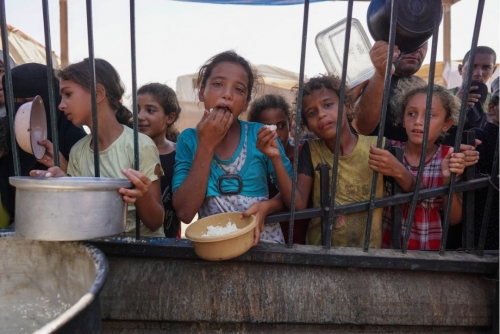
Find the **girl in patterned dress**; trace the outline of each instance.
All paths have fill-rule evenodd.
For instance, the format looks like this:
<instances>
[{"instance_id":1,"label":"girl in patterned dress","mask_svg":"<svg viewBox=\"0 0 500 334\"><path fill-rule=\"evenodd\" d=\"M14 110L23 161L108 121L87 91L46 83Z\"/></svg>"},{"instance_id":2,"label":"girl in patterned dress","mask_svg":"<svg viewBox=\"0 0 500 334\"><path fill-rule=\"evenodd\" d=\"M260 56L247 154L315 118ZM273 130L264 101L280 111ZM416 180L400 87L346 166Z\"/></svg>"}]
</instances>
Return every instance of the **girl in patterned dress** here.
<instances>
[{"instance_id":1,"label":"girl in patterned dress","mask_svg":"<svg viewBox=\"0 0 500 334\"><path fill-rule=\"evenodd\" d=\"M242 121L238 118L247 108L250 101L256 79L254 71L248 61L231 50L216 55L200 68L197 81L199 101L204 103L205 110L202 118L195 129L187 129L179 135L176 150L176 161L173 180L173 205L180 220L189 224L197 213L200 218L224 212L245 212L245 215L255 214L258 223L254 232L254 246L261 240L268 242L283 243L284 239L279 223L264 226L264 212L271 213L281 208L281 199L279 195L268 201L267 175L271 175L271 179L281 188L282 179L291 177L291 167L281 144L277 139L276 131L270 131L261 124ZM256 205L265 200L265 204Z\"/></svg>"},{"instance_id":2,"label":"girl in patterned dress","mask_svg":"<svg viewBox=\"0 0 500 334\"><path fill-rule=\"evenodd\" d=\"M425 152L422 152L427 93L427 84L418 84L414 82L405 87L401 87L393 102L399 111L397 122L402 123L406 130L408 137L408 142L391 141L392 145L400 148L404 151L403 164L416 178L418 172L421 154L426 154L421 186L426 189L444 186L449 184L451 173L456 173L459 178L466 167L477 162L478 155L473 146L462 144L460 153L453 153L453 148L441 144L448 130L456 123L460 106L459 100L443 87L435 85L433 93L428 138L425 148ZM411 229L408 250L437 250L440 246L442 232L441 217L447 196L424 199L417 203L414 219ZM369 162L372 169L384 175L393 176L394 167L401 164L392 154L387 151L372 147ZM462 204L460 194L454 193L452 201L450 224L455 225L461 222L462 216ZM383 247L390 248L391 208L387 207L384 212L383 227ZM404 203L402 210L402 228L401 235L403 238L408 221L411 203Z\"/></svg>"}]
</instances>

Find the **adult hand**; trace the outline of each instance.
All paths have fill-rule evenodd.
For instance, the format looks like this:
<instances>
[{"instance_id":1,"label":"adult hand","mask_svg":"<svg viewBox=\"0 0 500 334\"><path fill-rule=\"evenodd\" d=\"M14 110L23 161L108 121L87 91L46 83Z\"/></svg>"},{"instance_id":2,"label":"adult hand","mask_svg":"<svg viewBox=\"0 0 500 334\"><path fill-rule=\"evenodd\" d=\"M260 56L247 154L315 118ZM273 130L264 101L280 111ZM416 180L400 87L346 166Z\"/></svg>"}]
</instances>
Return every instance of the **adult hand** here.
<instances>
[{"instance_id":1,"label":"adult hand","mask_svg":"<svg viewBox=\"0 0 500 334\"><path fill-rule=\"evenodd\" d=\"M214 150L217 145L221 142L233 122L233 115L227 108L213 108L211 111L205 110L202 118L197 126L198 145L204 145L210 150Z\"/></svg>"},{"instance_id":2,"label":"adult hand","mask_svg":"<svg viewBox=\"0 0 500 334\"><path fill-rule=\"evenodd\" d=\"M47 177L45 178L52 177L63 177L67 175L59 168L60 167L55 166L48 168L48 170L33 170L29 172L30 177Z\"/></svg>"},{"instance_id":3,"label":"adult hand","mask_svg":"<svg viewBox=\"0 0 500 334\"><path fill-rule=\"evenodd\" d=\"M252 204L246 211L241 213L241 218L248 218L253 215L254 215L257 223L254 229L254 239L252 247L256 246L259 242L261 233L264 231L265 210L264 211L263 205L265 205L265 202L260 202Z\"/></svg>"},{"instance_id":4,"label":"adult hand","mask_svg":"<svg viewBox=\"0 0 500 334\"><path fill-rule=\"evenodd\" d=\"M451 173L455 173L457 176L462 174L465 168L465 153L453 153L454 148L450 148L448 152L444 158L441 164L441 170L443 178L449 178L451 175Z\"/></svg>"},{"instance_id":5,"label":"adult hand","mask_svg":"<svg viewBox=\"0 0 500 334\"><path fill-rule=\"evenodd\" d=\"M280 153L277 141L276 140L277 136L276 131L271 131L267 126L261 126L263 127L259 130L256 145L257 149L263 153L271 159L280 157Z\"/></svg>"},{"instance_id":6,"label":"adult hand","mask_svg":"<svg viewBox=\"0 0 500 334\"><path fill-rule=\"evenodd\" d=\"M129 189L125 188L120 188L119 193L123 195L123 200L128 203L136 203L137 198L141 197L148 191L151 184L151 180L146 176L140 172L133 169L123 169L122 172L131 182L133 184L133 188Z\"/></svg>"},{"instance_id":7,"label":"adult hand","mask_svg":"<svg viewBox=\"0 0 500 334\"><path fill-rule=\"evenodd\" d=\"M389 43L382 41L377 41L373 46L370 52L370 57L373 64L375 68L376 74L382 77L385 77L385 73L389 49ZM394 49L392 61L393 62L391 72L391 76L395 70L394 62L400 54L399 48L395 44Z\"/></svg>"},{"instance_id":8,"label":"adult hand","mask_svg":"<svg viewBox=\"0 0 500 334\"><path fill-rule=\"evenodd\" d=\"M482 95L473 93L471 92L474 91L478 89L480 87L476 86L471 86L470 88L470 92L469 94L467 103L469 107L471 107L477 102L478 102ZM462 102L462 100L464 92L463 87L459 89L456 95Z\"/></svg>"},{"instance_id":9,"label":"adult hand","mask_svg":"<svg viewBox=\"0 0 500 334\"><path fill-rule=\"evenodd\" d=\"M372 145L370 145L369 158L368 162L371 169L377 172L387 176L395 176L396 172L397 172L396 168L400 163L389 151L375 147Z\"/></svg>"}]
</instances>

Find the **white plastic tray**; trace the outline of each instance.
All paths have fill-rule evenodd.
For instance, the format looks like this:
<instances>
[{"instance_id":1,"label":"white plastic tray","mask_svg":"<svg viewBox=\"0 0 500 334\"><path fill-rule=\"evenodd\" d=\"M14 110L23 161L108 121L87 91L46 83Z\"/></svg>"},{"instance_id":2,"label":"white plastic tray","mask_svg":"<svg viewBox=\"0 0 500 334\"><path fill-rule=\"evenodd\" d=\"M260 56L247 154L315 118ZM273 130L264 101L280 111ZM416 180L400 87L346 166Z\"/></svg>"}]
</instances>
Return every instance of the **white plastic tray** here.
<instances>
[{"instance_id":1,"label":"white plastic tray","mask_svg":"<svg viewBox=\"0 0 500 334\"><path fill-rule=\"evenodd\" d=\"M354 87L372 76L375 70L369 56L372 45L368 37L359 20L352 18L349 48L349 53L346 82L349 87ZM344 19L318 33L315 40L318 51L329 75L335 75L340 77L342 73L342 67L344 47L346 24L347 18Z\"/></svg>"}]
</instances>

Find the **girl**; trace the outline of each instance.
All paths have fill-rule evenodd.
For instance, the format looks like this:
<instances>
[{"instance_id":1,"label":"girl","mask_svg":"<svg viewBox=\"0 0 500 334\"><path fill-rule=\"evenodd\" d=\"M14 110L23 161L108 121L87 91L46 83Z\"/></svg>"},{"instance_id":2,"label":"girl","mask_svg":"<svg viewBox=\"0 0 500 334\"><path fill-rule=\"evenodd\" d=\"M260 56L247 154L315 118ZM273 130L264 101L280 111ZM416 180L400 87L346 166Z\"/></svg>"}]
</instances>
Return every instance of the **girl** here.
<instances>
[{"instance_id":1,"label":"girl","mask_svg":"<svg viewBox=\"0 0 500 334\"><path fill-rule=\"evenodd\" d=\"M466 158L472 162L467 165L473 165L478 159L477 152L473 151L474 147L467 145L460 147L467 152L453 153L453 148L439 144L444 140L446 131L457 122L460 103L451 93L441 86L435 85L433 93L428 139L423 153L422 146L427 94L427 85L416 82L411 82L405 86L401 86L393 102L399 111L397 123L403 124L408 136L408 142L390 141L394 146L402 148L404 152L403 163L399 163L395 157L387 151L371 147L369 164L372 169L384 175L393 176L394 167L404 165L415 177L418 172L421 154L425 154L425 163L422 181L422 188L433 188L448 185L451 173L462 174L466 165ZM418 203L416 210L409 241L408 249L415 250L439 250L442 232L441 215L447 197L437 197L424 200ZM462 206L459 194L453 194L450 222L451 226L460 223L462 216ZM389 206L384 213L383 240L384 247L390 247L390 222L391 210ZM411 204L407 203L402 206L402 235L404 235Z\"/></svg>"},{"instance_id":2,"label":"girl","mask_svg":"<svg viewBox=\"0 0 500 334\"><path fill-rule=\"evenodd\" d=\"M161 179L161 196L165 213L163 225L165 236L169 238L180 238L180 223L173 209L172 202L172 179L174 171L176 148L175 143L167 139L167 134L173 132L171 129L178 118L181 110L176 94L171 88L166 85L158 83L151 83L141 87L137 92L139 131L152 139L157 146L160 156L161 165L164 173Z\"/></svg>"},{"instance_id":3,"label":"girl","mask_svg":"<svg viewBox=\"0 0 500 334\"><path fill-rule=\"evenodd\" d=\"M341 122L339 161L337 179L336 205L340 205L369 200L372 176L372 171L367 163L370 145L374 145L377 138L357 135L352 132L349 123L352 117L351 96L347 93L342 119L338 119L338 114L340 87L340 81L337 77L319 76L311 79L304 85L301 116L302 122L318 139L310 139L303 145L298 164L298 177L296 191L296 209L300 210L306 208L307 201L312 191L313 203L314 207L320 207L320 173L314 168L319 164L327 164L332 168L336 143L337 123ZM367 211L336 217L332 233L332 245L337 246L362 247L364 240L367 216ZM370 241L370 247L380 248L381 242L381 224L382 212L380 208L374 211ZM306 244L321 245L321 218L313 218L308 225ZM402 165L395 178L404 190L410 191L414 185L414 178ZM281 194L285 204L290 208L292 184L289 178L282 188ZM383 193L382 177L380 174L376 191L377 197L382 197Z\"/></svg>"},{"instance_id":4,"label":"girl","mask_svg":"<svg viewBox=\"0 0 500 334\"><path fill-rule=\"evenodd\" d=\"M253 204L268 199L267 176L270 173L273 180L277 178L280 186L283 178L291 174L291 166L284 153L282 145L277 141L275 131L267 138L263 138L262 125L243 121L237 118L247 109L256 79L253 69L247 60L232 51L227 51L216 55L200 68L197 81L199 89L198 97L206 109L203 116L196 129L187 129L181 133L178 139L175 171L173 181L173 205L180 220L189 224L197 212L202 217L224 212L245 211ZM254 232L254 246L261 239L270 242L284 242L279 223L264 227L264 216L257 210L253 210L258 222ZM269 213L274 212L276 204L281 203L281 198L276 198L265 205ZM265 140L272 140L274 144L266 146L263 152L256 149L256 143ZM275 173L274 167L279 163L287 166Z\"/></svg>"},{"instance_id":5,"label":"girl","mask_svg":"<svg viewBox=\"0 0 500 334\"><path fill-rule=\"evenodd\" d=\"M283 96L275 94L266 94L252 102L248 116L249 121L276 126L276 134L284 148L285 153L291 164L293 164L294 146L290 141L291 121L291 115L290 106L286 101ZM305 244L305 237L309 220L296 220L294 227L293 243ZM271 198L278 194L278 190L268 177L269 198ZM285 240L288 240L289 222L281 222L280 224ZM303 145L299 145L299 153L302 146Z\"/></svg>"},{"instance_id":6,"label":"girl","mask_svg":"<svg viewBox=\"0 0 500 334\"><path fill-rule=\"evenodd\" d=\"M98 125L98 137L101 177L118 178L125 176L135 185L132 189L122 188L118 190L123 196L124 201L135 205L129 205L127 220L126 233L135 235L135 208L142 222L141 229L141 235L163 236L163 232L160 228L163 222L164 211L161 204L160 195L160 184L159 180L161 169L158 151L152 140L143 134L139 134L140 171L134 171L134 155L133 130L119 123L116 117L128 114L128 110L120 103L124 90L119 76L115 69L106 61L102 59L95 59L96 94ZM72 123L77 126L87 125L93 131L90 84L90 60L86 60L71 65L59 72L61 101L59 108ZM70 152L67 173L71 176L94 176L94 162L92 136L89 134L74 145ZM58 167L51 167L47 171L37 170L30 171L31 176L59 177L67 175Z\"/></svg>"}]
</instances>

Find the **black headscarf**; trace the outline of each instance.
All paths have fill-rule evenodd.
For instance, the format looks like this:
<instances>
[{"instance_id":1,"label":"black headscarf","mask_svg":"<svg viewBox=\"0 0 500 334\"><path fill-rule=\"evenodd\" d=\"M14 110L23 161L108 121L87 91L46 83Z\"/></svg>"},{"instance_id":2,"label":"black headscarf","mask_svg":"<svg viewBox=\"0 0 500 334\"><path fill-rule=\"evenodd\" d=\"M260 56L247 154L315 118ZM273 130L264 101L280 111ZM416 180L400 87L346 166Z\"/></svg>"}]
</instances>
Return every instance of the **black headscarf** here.
<instances>
[{"instance_id":1,"label":"black headscarf","mask_svg":"<svg viewBox=\"0 0 500 334\"><path fill-rule=\"evenodd\" d=\"M11 70L14 98L31 98L39 95L43 101L47 118L48 130L48 139L53 142L49 101L49 92L47 76L47 66L42 64L32 63L17 66ZM85 131L80 127L73 125L57 107L60 103L61 99L59 92L59 81L54 77L54 93L56 108L56 119L58 134L59 150L66 159L69 159L69 153L72 147L75 143L86 135ZM12 154L7 154L0 159L0 187L2 204L8 209L12 218L14 215L14 188L9 185L8 178L14 175ZM36 161L34 156L23 151L17 146L18 149L22 176L27 176L32 169L46 169L46 167ZM8 125L8 120L6 116L1 121ZM16 112L22 103L16 103ZM1 81L5 88L5 75ZM7 113L10 114L10 112L7 105Z\"/></svg>"}]
</instances>

